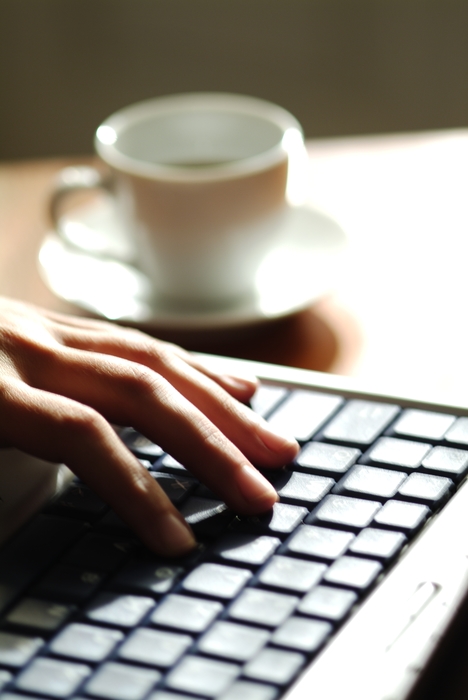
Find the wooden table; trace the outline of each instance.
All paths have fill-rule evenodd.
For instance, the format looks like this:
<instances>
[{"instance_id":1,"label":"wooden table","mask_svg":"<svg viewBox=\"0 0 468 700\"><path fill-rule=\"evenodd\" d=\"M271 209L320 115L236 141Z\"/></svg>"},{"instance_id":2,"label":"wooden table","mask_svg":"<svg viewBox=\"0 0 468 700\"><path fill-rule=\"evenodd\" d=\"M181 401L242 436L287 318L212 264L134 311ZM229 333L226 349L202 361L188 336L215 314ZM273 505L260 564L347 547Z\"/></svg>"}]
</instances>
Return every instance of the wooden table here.
<instances>
[{"instance_id":1,"label":"wooden table","mask_svg":"<svg viewBox=\"0 0 468 700\"><path fill-rule=\"evenodd\" d=\"M54 175L61 168L74 163L94 163L93 158L79 159L74 158L0 164L0 294L12 296L57 310L84 313L55 296L45 285L38 272L37 257L44 236L50 227L47 209L48 197L53 187ZM337 357L342 355L349 359L354 352L350 346L357 346L354 337L345 343L350 347L344 353L342 347L347 331L338 330L332 320L333 313L331 301L321 301L313 307L293 316L255 326L218 331L186 332L155 329L155 334L194 350L322 370L345 370L350 364ZM353 336L351 323L349 335Z\"/></svg>"},{"instance_id":2,"label":"wooden table","mask_svg":"<svg viewBox=\"0 0 468 700\"><path fill-rule=\"evenodd\" d=\"M394 388L436 391L456 400L468 397L468 373L466 369L465 301L468 295L465 272L468 247L468 130L337 139L310 142L310 202L335 217L348 234L350 243L345 269L336 283L334 292L300 314L239 332L172 334L172 338L194 349L358 376L368 380L384 380ZM91 161L77 158L0 164L0 293L61 310L74 310L47 290L37 271L37 254L48 226L46 203L55 171L70 163Z\"/></svg>"},{"instance_id":3,"label":"wooden table","mask_svg":"<svg viewBox=\"0 0 468 700\"><path fill-rule=\"evenodd\" d=\"M353 375L382 383L382 379L396 391L412 390L440 394L453 401L468 401L466 326L468 227L468 130L453 131L330 140L309 143L311 160L310 201L336 218L349 235L350 247L346 267L333 293L298 315L240 333L196 334L186 338L191 348ZM59 310L73 310L47 290L37 271L37 254L48 227L46 204L55 171L77 159L39 161L0 165L0 293ZM468 682L465 660L468 653L468 641L463 634L431 689L424 694L424 699L467 700Z\"/></svg>"}]
</instances>

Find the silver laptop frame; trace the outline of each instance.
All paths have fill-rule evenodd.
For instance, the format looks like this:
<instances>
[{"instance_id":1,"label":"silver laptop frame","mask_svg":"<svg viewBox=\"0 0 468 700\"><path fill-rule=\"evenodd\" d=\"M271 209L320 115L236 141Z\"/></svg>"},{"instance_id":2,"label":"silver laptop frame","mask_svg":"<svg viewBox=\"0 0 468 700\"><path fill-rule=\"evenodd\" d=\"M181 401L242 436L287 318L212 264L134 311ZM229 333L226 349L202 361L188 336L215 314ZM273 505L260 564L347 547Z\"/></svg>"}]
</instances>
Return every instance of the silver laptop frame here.
<instances>
[{"instance_id":1,"label":"silver laptop frame","mask_svg":"<svg viewBox=\"0 0 468 700\"><path fill-rule=\"evenodd\" d=\"M465 481L444 509L423 530L390 572L376 587L369 597L295 683L284 696L284 700L406 700L459 612L468 590L468 485ZM405 407L412 407L468 416L468 405L452 405L442 399L434 400L364 386L362 382L351 378L254 362L209 356L199 356L208 363L221 369L255 374L262 382L335 393L346 397L391 401ZM0 454L0 496L7 493L0 506L0 542L44 502L63 488L72 475L63 465L52 465L29 458L13 450L3 450Z\"/></svg>"},{"instance_id":2,"label":"silver laptop frame","mask_svg":"<svg viewBox=\"0 0 468 700\"><path fill-rule=\"evenodd\" d=\"M284 696L284 700L406 700L411 694L441 642L454 622L468 593L468 477L447 505L424 529L374 591ZM462 405L445 402L443 397L432 399L408 395L383 387L379 390L353 378L258 363L230 361L241 371L247 369L264 382L336 393L345 397L389 401L404 407L427 409L464 416L468 415L468 404ZM217 360L219 366L223 366L223 361Z\"/></svg>"}]
</instances>

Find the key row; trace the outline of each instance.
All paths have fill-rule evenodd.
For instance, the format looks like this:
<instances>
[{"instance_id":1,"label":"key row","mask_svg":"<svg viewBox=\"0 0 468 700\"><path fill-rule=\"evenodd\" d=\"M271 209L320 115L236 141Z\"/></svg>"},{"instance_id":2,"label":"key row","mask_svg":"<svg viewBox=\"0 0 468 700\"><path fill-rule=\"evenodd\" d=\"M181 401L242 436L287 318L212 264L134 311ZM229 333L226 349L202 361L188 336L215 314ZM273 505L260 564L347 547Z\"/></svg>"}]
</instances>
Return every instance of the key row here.
<instances>
[{"instance_id":1,"label":"key row","mask_svg":"<svg viewBox=\"0 0 468 700\"><path fill-rule=\"evenodd\" d=\"M191 697L218 698L222 700L230 700L247 697L251 700L273 700L278 697L278 689L271 685L283 686L289 684L305 664L306 657L301 653L267 647L263 649L243 667L235 663L197 656L186 655L164 680L164 686L180 694L175 695L160 688L150 695L148 700L185 699L180 693L189 693ZM48 658L41 658L34 661L18 678L16 688L23 692L58 698L66 698L79 692L85 693L89 696L111 700L142 700L162 681L161 673L154 669L139 667L114 661L105 662L94 672L88 665ZM2 700L19 700L25 696L9 692L2 694Z\"/></svg>"}]
</instances>

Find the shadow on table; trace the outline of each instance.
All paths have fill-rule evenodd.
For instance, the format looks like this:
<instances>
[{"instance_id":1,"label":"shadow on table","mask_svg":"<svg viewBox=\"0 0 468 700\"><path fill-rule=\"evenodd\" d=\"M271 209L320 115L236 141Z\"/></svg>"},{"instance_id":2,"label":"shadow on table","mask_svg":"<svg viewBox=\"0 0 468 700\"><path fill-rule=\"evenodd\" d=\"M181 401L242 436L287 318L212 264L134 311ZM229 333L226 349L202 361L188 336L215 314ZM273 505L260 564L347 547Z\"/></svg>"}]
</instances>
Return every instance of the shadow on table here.
<instances>
[{"instance_id":1,"label":"shadow on table","mask_svg":"<svg viewBox=\"0 0 468 700\"><path fill-rule=\"evenodd\" d=\"M312 307L297 314L280 319L246 327L218 330L201 330L171 331L157 328L151 329L151 334L163 340L176 343L189 350L270 363L321 371L331 371L340 349L340 341L335 329Z\"/></svg>"}]
</instances>

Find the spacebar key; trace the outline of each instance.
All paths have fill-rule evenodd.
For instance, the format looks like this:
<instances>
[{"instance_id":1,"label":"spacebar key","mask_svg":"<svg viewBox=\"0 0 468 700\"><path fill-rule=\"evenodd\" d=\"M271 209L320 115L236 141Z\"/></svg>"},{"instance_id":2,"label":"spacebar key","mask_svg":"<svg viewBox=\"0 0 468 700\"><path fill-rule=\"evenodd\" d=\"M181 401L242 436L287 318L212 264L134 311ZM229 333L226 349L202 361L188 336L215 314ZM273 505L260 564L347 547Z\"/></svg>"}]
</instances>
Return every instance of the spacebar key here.
<instances>
[{"instance_id":1,"label":"spacebar key","mask_svg":"<svg viewBox=\"0 0 468 700\"><path fill-rule=\"evenodd\" d=\"M0 550L0 612L2 612L18 594L51 563L58 557L70 542L74 540L85 527L83 523L77 520L40 514L34 519Z\"/></svg>"}]
</instances>

